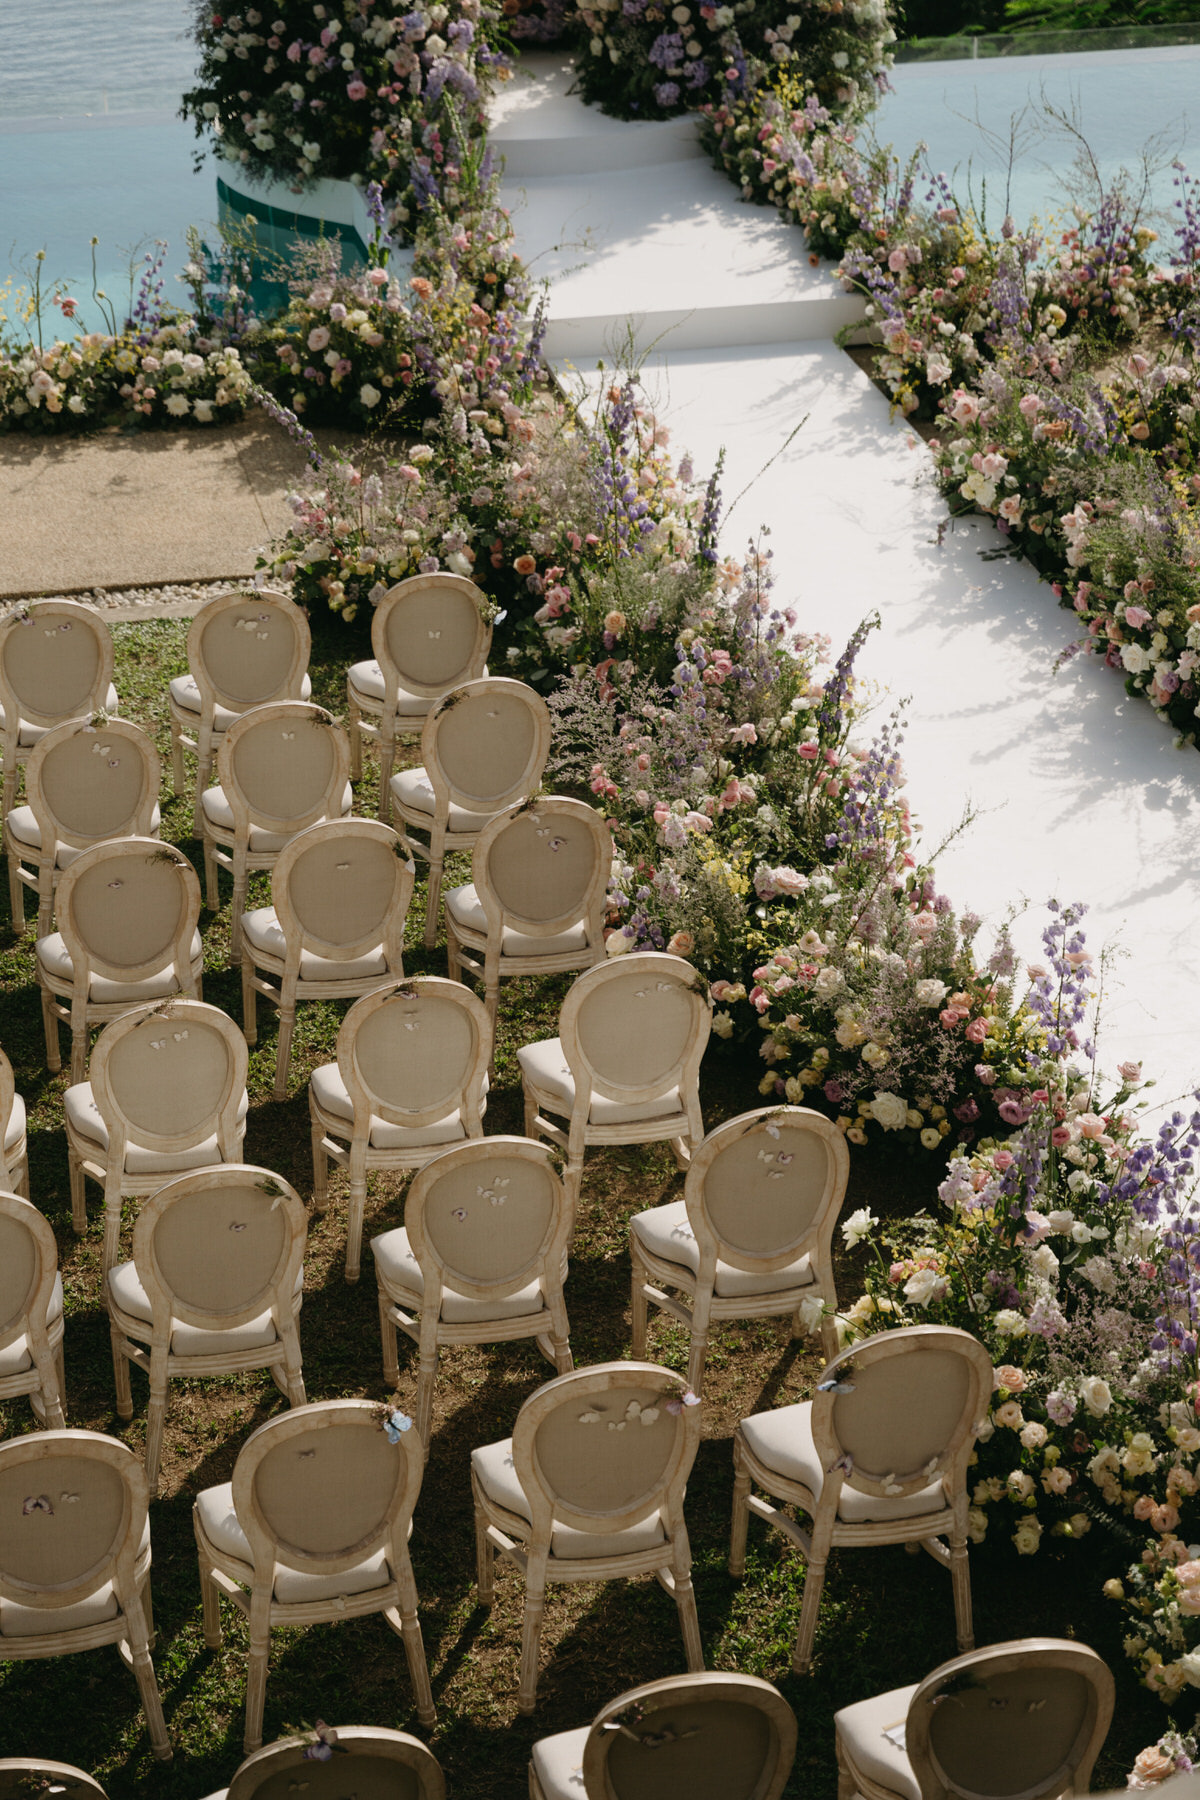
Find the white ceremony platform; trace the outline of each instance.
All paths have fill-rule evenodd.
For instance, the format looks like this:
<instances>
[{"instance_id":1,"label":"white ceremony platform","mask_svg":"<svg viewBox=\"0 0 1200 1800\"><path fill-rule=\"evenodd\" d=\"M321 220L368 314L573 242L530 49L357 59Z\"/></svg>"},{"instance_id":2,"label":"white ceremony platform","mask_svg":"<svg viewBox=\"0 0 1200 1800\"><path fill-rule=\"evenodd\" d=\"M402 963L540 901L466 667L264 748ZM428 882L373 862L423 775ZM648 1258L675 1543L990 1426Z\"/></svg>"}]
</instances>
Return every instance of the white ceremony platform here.
<instances>
[{"instance_id":1,"label":"white ceremony platform","mask_svg":"<svg viewBox=\"0 0 1200 1800\"><path fill-rule=\"evenodd\" d=\"M567 94L571 70L558 55L527 55L495 105L492 143L506 158L504 199L534 273L552 278L549 350L565 380L592 385L630 337L647 356L642 381L701 476L724 446L726 505L754 483L723 526L722 546L735 555L765 523L774 555L778 604L796 603L804 628L829 633L836 653L862 617L877 609L883 621L859 661L881 692L881 712L906 699L908 793L930 852L973 805L977 820L938 860L940 884L960 909L975 908L991 925L1028 903L1014 934L1024 956L1038 957L1046 898L1087 901L1089 948L1120 947L1107 992L1100 1061L1142 1059L1165 1104L1200 1081L1200 757L1179 749L1144 701L1126 699L1118 674L1080 657L1055 674L1055 658L1075 635L1070 617L985 520L946 525L948 511L933 487L929 452L831 336L862 312L824 265L810 268L803 232L751 204L700 154L692 120L629 124L611 120Z\"/></svg>"}]
</instances>

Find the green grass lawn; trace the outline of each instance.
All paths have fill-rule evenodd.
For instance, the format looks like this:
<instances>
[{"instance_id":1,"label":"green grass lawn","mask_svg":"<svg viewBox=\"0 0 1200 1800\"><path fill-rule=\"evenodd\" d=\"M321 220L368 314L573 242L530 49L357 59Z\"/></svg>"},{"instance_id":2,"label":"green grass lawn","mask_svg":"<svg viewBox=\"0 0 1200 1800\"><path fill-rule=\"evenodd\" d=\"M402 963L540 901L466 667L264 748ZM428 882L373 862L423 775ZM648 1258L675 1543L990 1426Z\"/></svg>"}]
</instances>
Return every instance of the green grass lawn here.
<instances>
[{"instance_id":1,"label":"green grass lawn","mask_svg":"<svg viewBox=\"0 0 1200 1800\"><path fill-rule=\"evenodd\" d=\"M501 1563L492 1613L476 1608L469 1450L509 1434L521 1402L554 1371L530 1344L443 1353L432 1446L411 1544L439 1723L431 1737L453 1799L519 1800L534 1738L583 1723L622 1688L683 1670L682 1643L673 1604L652 1579L550 1590L536 1718L518 1718L515 1703L523 1587L515 1570ZM894 1550L836 1554L828 1571L812 1676L797 1679L788 1669L803 1579L800 1557L753 1521L746 1578L734 1582L724 1570L732 1487L730 1433L741 1415L808 1396L818 1364L808 1344L790 1342L782 1320L717 1328L710 1355L702 1445L686 1500L707 1666L759 1674L778 1683L800 1719L799 1755L787 1794L830 1800L835 1792L832 1713L843 1704L918 1679L956 1651L949 1577L928 1558ZM143 1793L194 1800L226 1784L241 1758L246 1631L228 1606L223 1649L205 1649L190 1511L197 1490L228 1479L241 1442L284 1403L267 1375L173 1384L160 1496L151 1506L157 1673L176 1756L169 1766L152 1762L132 1679L112 1650L0 1667L0 1755L39 1755L76 1764L97 1776L117 1800ZM32 1195L56 1228L66 1301L67 1423L122 1436L141 1453L147 1384L134 1372L135 1420L124 1427L115 1415L108 1332L99 1279L102 1206L91 1188L87 1235L71 1231L61 1077L47 1075L31 936L13 939L4 884L0 923L0 1036L28 1105ZM978 1643L1034 1633L1072 1634L1094 1645L1118 1670L1118 1713L1097 1785L1121 1785L1133 1755L1166 1725L1161 1703L1137 1688L1120 1651L1118 1614L1099 1598L1099 1582L1121 1564L1119 1549L1096 1558L1097 1531L1086 1543L1018 1559L1006 1544L971 1553ZM274 1634L266 1703L265 1740L315 1722L415 1725L402 1647L380 1618ZM577 1365L629 1355L627 1217L681 1191L669 1151L648 1147L589 1154L566 1293ZM344 1182L334 1173L329 1213L312 1221L300 1328L308 1399L384 1395L371 1256L356 1287L344 1283ZM273 1102L274 1016L264 1007L251 1067L245 1156L312 1192L306 1088L311 1067L332 1058L341 1007L311 1002L299 1014L287 1100ZM156 732L167 768L167 679L185 669L186 621L115 627L121 713ZM522 1130L516 1046L554 1033L566 979L505 984L488 1132ZM898 1215L932 1201L935 1172L904 1159L856 1155L848 1204ZM757 1070L714 1043L705 1064L704 1112L709 1125L758 1103ZM342 626L314 631L313 698L342 713L345 663L364 649ZM205 998L240 1018L240 980L227 967L229 906L204 915ZM368 1200L366 1237L403 1221L403 1183L375 1177ZM425 891L419 884L410 915L408 973L445 973L444 952L419 948ZM186 797L164 803L162 834L199 861ZM683 1329L660 1322L651 1326L651 1354L676 1369L687 1365ZM35 1428L26 1402L0 1406L0 1436ZM401 1347L403 1397L415 1394L415 1349ZM375 770L368 765L356 810L373 813ZM850 1259L837 1272L844 1300L859 1290ZM269 899L268 881L257 878L251 903Z\"/></svg>"}]
</instances>

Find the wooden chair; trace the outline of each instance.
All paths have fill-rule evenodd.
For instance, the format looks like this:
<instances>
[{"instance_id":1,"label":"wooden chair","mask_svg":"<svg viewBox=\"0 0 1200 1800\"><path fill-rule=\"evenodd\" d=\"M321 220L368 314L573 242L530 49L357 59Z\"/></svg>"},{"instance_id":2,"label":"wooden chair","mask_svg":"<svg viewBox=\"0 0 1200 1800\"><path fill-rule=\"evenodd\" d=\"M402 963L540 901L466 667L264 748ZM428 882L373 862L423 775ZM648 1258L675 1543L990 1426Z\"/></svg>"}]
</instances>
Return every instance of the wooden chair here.
<instances>
[{"instance_id":1,"label":"wooden chair","mask_svg":"<svg viewBox=\"0 0 1200 1800\"><path fill-rule=\"evenodd\" d=\"M541 696L520 681L487 677L456 688L435 703L425 719L421 741L422 766L403 770L390 779L392 815L403 825L410 848L430 863L424 939L427 949L435 945L445 856L472 848L489 820L537 792L549 752L551 725L549 710ZM412 835L414 830L428 835L427 843Z\"/></svg>"},{"instance_id":2,"label":"wooden chair","mask_svg":"<svg viewBox=\"0 0 1200 1800\"><path fill-rule=\"evenodd\" d=\"M499 1136L445 1150L415 1176L405 1200L405 1225L371 1240L377 1272L385 1383L398 1384L397 1327L420 1346L415 1425L428 1446L439 1349L442 1345L487 1343L533 1337L561 1375L572 1369L563 1285L575 1212L546 1147L522 1138Z\"/></svg>"},{"instance_id":3,"label":"wooden chair","mask_svg":"<svg viewBox=\"0 0 1200 1800\"><path fill-rule=\"evenodd\" d=\"M0 1188L30 1197L26 1106L23 1098L16 1090L12 1064L0 1048Z\"/></svg>"},{"instance_id":4,"label":"wooden chair","mask_svg":"<svg viewBox=\"0 0 1200 1800\"><path fill-rule=\"evenodd\" d=\"M34 745L48 730L66 720L89 719L102 712L116 713L120 704L112 682L114 655L111 632L99 613L89 605L69 600L48 600L20 606L0 620L0 731L3 741L2 813L6 818L16 803L20 768Z\"/></svg>"},{"instance_id":5,"label":"wooden chair","mask_svg":"<svg viewBox=\"0 0 1200 1800\"><path fill-rule=\"evenodd\" d=\"M26 767L26 806L14 807L4 820L4 844L8 860L13 929L24 928L24 887L38 894L37 935L46 936L52 928L55 888L60 871L92 844L129 836L158 838L160 819L158 800L162 766L154 744L140 727L115 718L97 727L86 721L69 721L48 731L31 750Z\"/></svg>"},{"instance_id":6,"label":"wooden chair","mask_svg":"<svg viewBox=\"0 0 1200 1800\"><path fill-rule=\"evenodd\" d=\"M526 1136L547 1137L567 1153L567 1179L578 1195L586 1146L669 1140L682 1167L705 1135L699 1099L699 1067L709 1038L712 1008L707 985L690 963L676 956L651 952L596 964L576 979L560 1008L560 1036L521 1047L517 1053L523 1082Z\"/></svg>"},{"instance_id":7,"label":"wooden chair","mask_svg":"<svg viewBox=\"0 0 1200 1800\"><path fill-rule=\"evenodd\" d=\"M205 1642L214 1649L221 1645L220 1597L230 1599L248 1619L250 1637L244 1746L247 1752L260 1748L271 1628L340 1621L381 1612L389 1626L402 1637L420 1723L433 1725L435 1712L417 1610L417 1593L406 1541L423 1474L423 1457L416 1433L386 1435L378 1407L365 1400L346 1399L299 1407L270 1419L250 1436L237 1456L232 1482L200 1492L193 1513L199 1560Z\"/></svg>"},{"instance_id":8,"label":"wooden chair","mask_svg":"<svg viewBox=\"0 0 1200 1800\"><path fill-rule=\"evenodd\" d=\"M809 1669L826 1564L830 1548L918 1542L951 1572L960 1652L972 1649L971 1589L967 1556L968 1464L979 1425L986 1415L993 1377L990 1355L980 1341L966 1332L935 1325L886 1331L850 1347L829 1364L812 1400L743 1419L734 1434L735 1485L729 1568L733 1575L743 1574L749 1512L771 1523L801 1549L807 1564L793 1666L799 1674ZM809 1530L751 1493L751 1483L810 1516Z\"/></svg>"},{"instance_id":9,"label":"wooden chair","mask_svg":"<svg viewBox=\"0 0 1200 1800\"><path fill-rule=\"evenodd\" d=\"M349 1172L346 1280L358 1280L368 1170L416 1170L458 1142L482 1137L492 1025L481 1002L458 983L426 976L374 992L355 1003L345 1017L337 1038L337 1062L315 1068L309 1083L315 1207L326 1210L328 1161Z\"/></svg>"},{"instance_id":10,"label":"wooden chair","mask_svg":"<svg viewBox=\"0 0 1200 1800\"><path fill-rule=\"evenodd\" d=\"M316 822L349 815L353 798L348 778L349 754L345 734L326 710L302 701L286 701L256 707L232 722L222 737L217 753L218 785L204 789L200 796L208 910L220 908L218 868L227 870L233 878L231 965L240 965L241 937L248 871L272 868L289 840Z\"/></svg>"},{"instance_id":11,"label":"wooden chair","mask_svg":"<svg viewBox=\"0 0 1200 1800\"><path fill-rule=\"evenodd\" d=\"M63 1365L63 1289L57 1266L57 1247L53 1230L45 1216L24 1197L0 1191L0 1400L27 1394L39 1421L57 1429L64 1426L63 1403L65 1380Z\"/></svg>"},{"instance_id":12,"label":"wooden chair","mask_svg":"<svg viewBox=\"0 0 1200 1800\"><path fill-rule=\"evenodd\" d=\"M701 1392L711 1323L728 1319L792 1315L795 1336L819 1329L826 1358L837 1356L832 1238L850 1174L846 1138L828 1118L810 1109L775 1106L740 1115L711 1131L691 1158L683 1199L637 1214L630 1220L632 1275L632 1355L645 1356L648 1302L677 1318L691 1333L688 1379L695 1392ZM673 1288L685 1301L663 1291Z\"/></svg>"},{"instance_id":13,"label":"wooden chair","mask_svg":"<svg viewBox=\"0 0 1200 1800\"><path fill-rule=\"evenodd\" d=\"M194 869L180 850L148 838L128 838L91 846L60 875L57 899L59 931L36 940L36 976L41 989L48 1069L56 1074L61 1067L58 1022L69 1022L72 1038L71 1077L74 1084L84 1081L89 1030L140 1005L182 995L201 998L202 946L197 926L201 894Z\"/></svg>"},{"instance_id":14,"label":"wooden chair","mask_svg":"<svg viewBox=\"0 0 1200 1800\"><path fill-rule=\"evenodd\" d=\"M244 1031L248 1045L257 1042L256 996L261 994L278 1007L279 1021L274 1098L285 1098L297 1002L310 999L351 999L403 978L403 946L406 918L416 871L394 830L374 819L339 819L312 825L283 847L272 871L272 906L245 912L242 921L242 983Z\"/></svg>"},{"instance_id":15,"label":"wooden chair","mask_svg":"<svg viewBox=\"0 0 1200 1800\"><path fill-rule=\"evenodd\" d=\"M387 822L390 784L397 741L418 737L431 703L449 690L485 675L492 633L484 593L469 579L442 571L411 576L397 584L382 597L373 614L371 631L373 659L353 664L347 673L348 720L353 780L362 779L362 738L378 743L380 758L379 818Z\"/></svg>"},{"instance_id":16,"label":"wooden chair","mask_svg":"<svg viewBox=\"0 0 1200 1800\"><path fill-rule=\"evenodd\" d=\"M107 1800L104 1789L88 1774L72 1766L39 1758L34 1759L0 1757L0 1800L55 1800Z\"/></svg>"},{"instance_id":17,"label":"wooden chair","mask_svg":"<svg viewBox=\"0 0 1200 1800\"><path fill-rule=\"evenodd\" d=\"M495 1553L506 1555L523 1573L526 1589L518 1706L527 1715L534 1708L546 1585L550 1582L608 1579L653 1573L678 1606L689 1670L704 1669L691 1572L691 1555L682 1509L684 1491L700 1439L699 1405L680 1376L650 1363L618 1362L577 1369L543 1385L521 1406L511 1439L472 1451L471 1464L475 1506L479 1604L492 1606Z\"/></svg>"},{"instance_id":18,"label":"wooden chair","mask_svg":"<svg viewBox=\"0 0 1200 1800\"><path fill-rule=\"evenodd\" d=\"M136 1679L155 1757L167 1761L172 1754L150 1655L152 1639L149 1580L151 1555L146 1475L138 1457L120 1440L84 1430L58 1430L29 1434L0 1444L0 1662L56 1656L113 1644Z\"/></svg>"},{"instance_id":19,"label":"wooden chair","mask_svg":"<svg viewBox=\"0 0 1200 1800\"><path fill-rule=\"evenodd\" d=\"M377 1726L324 1727L318 1732L280 1740L253 1753L238 1767L227 1789L210 1800L269 1800L297 1788L310 1800L344 1800L348 1779L358 1800L445 1800L445 1783L441 1768L431 1751L414 1736ZM313 1757L314 1749L333 1742L333 1755L319 1761Z\"/></svg>"},{"instance_id":20,"label":"wooden chair","mask_svg":"<svg viewBox=\"0 0 1200 1800\"><path fill-rule=\"evenodd\" d=\"M152 1493L156 1491L170 1379L219 1376L266 1368L294 1408L305 1404L298 1327L307 1227L306 1209L289 1183L261 1168L235 1163L194 1171L162 1187L142 1208L134 1228L133 1260L108 1269L106 1286L118 1413L126 1421L134 1416L128 1364L134 1363L148 1376L150 1389L144 1464Z\"/></svg>"},{"instance_id":21,"label":"wooden chair","mask_svg":"<svg viewBox=\"0 0 1200 1800\"><path fill-rule=\"evenodd\" d=\"M794 1763L797 1739L796 1717L777 1689L762 1679L737 1673L701 1672L650 1682L624 1693L602 1708L591 1725L538 1740L532 1749L529 1773L530 1800L663 1800L684 1795L689 1800L779 1800Z\"/></svg>"},{"instance_id":22,"label":"wooden chair","mask_svg":"<svg viewBox=\"0 0 1200 1800\"><path fill-rule=\"evenodd\" d=\"M484 984L488 1013L495 1019L500 979L522 975L541 975L583 969L604 960L603 915L612 855L611 837L604 819L583 801L551 796L513 809L493 819L480 833L472 856L473 883L445 892L448 967L451 978L461 981L464 969Z\"/></svg>"},{"instance_id":23,"label":"wooden chair","mask_svg":"<svg viewBox=\"0 0 1200 1800\"><path fill-rule=\"evenodd\" d=\"M210 781L217 745L230 724L250 708L280 700L308 700L312 692L307 670L311 649L311 634L305 612L281 592L264 589L231 593L209 600L190 623L187 642L188 674L171 680L169 690L173 790L180 795L185 787L184 749L194 752L197 762L193 807L194 835L202 836L200 796Z\"/></svg>"},{"instance_id":24,"label":"wooden chair","mask_svg":"<svg viewBox=\"0 0 1200 1800\"><path fill-rule=\"evenodd\" d=\"M986 1794L996 1800L1039 1800L1088 1792L1093 1768L1113 1716L1114 1690L1113 1673L1095 1652L1079 1642L1027 1637L989 1646L944 1663L921 1682L848 1706L835 1715L840 1800L902 1800L948 1800L965 1794Z\"/></svg>"},{"instance_id":25,"label":"wooden chair","mask_svg":"<svg viewBox=\"0 0 1200 1800\"><path fill-rule=\"evenodd\" d=\"M68 1087L64 1099L74 1228L86 1230L85 1177L103 1186L105 1206L102 1270L106 1275L118 1257L122 1198L156 1193L174 1174L240 1160L247 1112L247 1050L242 1034L224 1012L197 1000L176 999L126 1012L99 1035L91 1063L91 1081Z\"/></svg>"}]
</instances>

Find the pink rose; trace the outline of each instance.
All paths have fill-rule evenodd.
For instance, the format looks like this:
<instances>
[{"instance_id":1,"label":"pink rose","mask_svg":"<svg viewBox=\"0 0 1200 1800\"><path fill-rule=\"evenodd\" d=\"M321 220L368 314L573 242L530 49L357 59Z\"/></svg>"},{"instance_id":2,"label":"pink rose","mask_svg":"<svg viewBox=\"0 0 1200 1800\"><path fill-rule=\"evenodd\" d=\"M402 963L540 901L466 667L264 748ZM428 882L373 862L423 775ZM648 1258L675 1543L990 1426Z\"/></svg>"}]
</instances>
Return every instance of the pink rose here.
<instances>
[{"instance_id":1,"label":"pink rose","mask_svg":"<svg viewBox=\"0 0 1200 1800\"><path fill-rule=\"evenodd\" d=\"M1124 613L1125 622L1133 629L1141 629L1151 622L1151 613L1139 606L1127 606Z\"/></svg>"},{"instance_id":2,"label":"pink rose","mask_svg":"<svg viewBox=\"0 0 1200 1800\"><path fill-rule=\"evenodd\" d=\"M361 80L356 78L347 84L347 94L349 99L356 101L364 99L367 93L367 88Z\"/></svg>"},{"instance_id":3,"label":"pink rose","mask_svg":"<svg viewBox=\"0 0 1200 1800\"><path fill-rule=\"evenodd\" d=\"M987 1024L986 1019L980 1017L971 1021L967 1026L964 1035L968 1041L977 1044L984 1042L987 1036Z\"/></svg>"},{"instance_id":4,"label":"pink rose","mask_svg":"<svg viewBox=\"0 0 1200 1800\"><path fill-rule=\"evenodd\" d=\"M1069 1128L1060 1124L1051 1131L1051 1141L1054 1147L1063 1148L1071 1142L1071 1134Z\"/></svg>"}]
</instances>

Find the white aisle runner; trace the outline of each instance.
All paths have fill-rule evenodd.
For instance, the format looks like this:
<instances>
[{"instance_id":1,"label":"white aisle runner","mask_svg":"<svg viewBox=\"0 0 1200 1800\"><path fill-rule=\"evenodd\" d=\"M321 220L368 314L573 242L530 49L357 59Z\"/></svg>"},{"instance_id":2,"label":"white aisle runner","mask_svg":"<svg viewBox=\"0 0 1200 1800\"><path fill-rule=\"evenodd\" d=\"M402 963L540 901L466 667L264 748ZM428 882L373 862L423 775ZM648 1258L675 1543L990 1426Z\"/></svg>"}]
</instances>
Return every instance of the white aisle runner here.
<instances>
[{"instance_id":1,"label":"white aisle runner","mask_svg":"<svg viewBox=\"0 0 1200 1800\"><path fill-rule=\"evenodd\" d=\"M804 627L829 633L837 651L863 615L878 609L884 628L872 636L859 664L893 702L907 699L909 798L932 849L972 804L981 816L939 861L940 885L956 903L997 924L1011 907L1033 903L1015 929L1019 949L1036 956L1047 897L1088 902L1089 947L1120 943L1102 1037L1102 1063L1141 1058L1165 1101L1200 1081L1200 754L1178 750L1145 701L1126 699L1118 674L1080 657L1056 675L1054 659L1075 634L1071 618L1023 562L980 557L1004 546L994 529L978 519L942 532L947 510L932 488L930 455L832 338L831 333L861 309L808 263L803 234L766 209L744 205L730 182L696 155L691 121L619 125L565 94L570 74L551 56L528 57L496 109L493 142L508 158L504 191L524 253L552 280L550 348L566 378L585 382L598 354L608 361L630 327L650 354L642 376L650 397L702 474L724 446L726 504L760 476L723 528L723 548L735 555L761 524L769 525L780 604L797 603ZM759 475L805 414L801 432Z\"/></svg>"}]
</instances>

